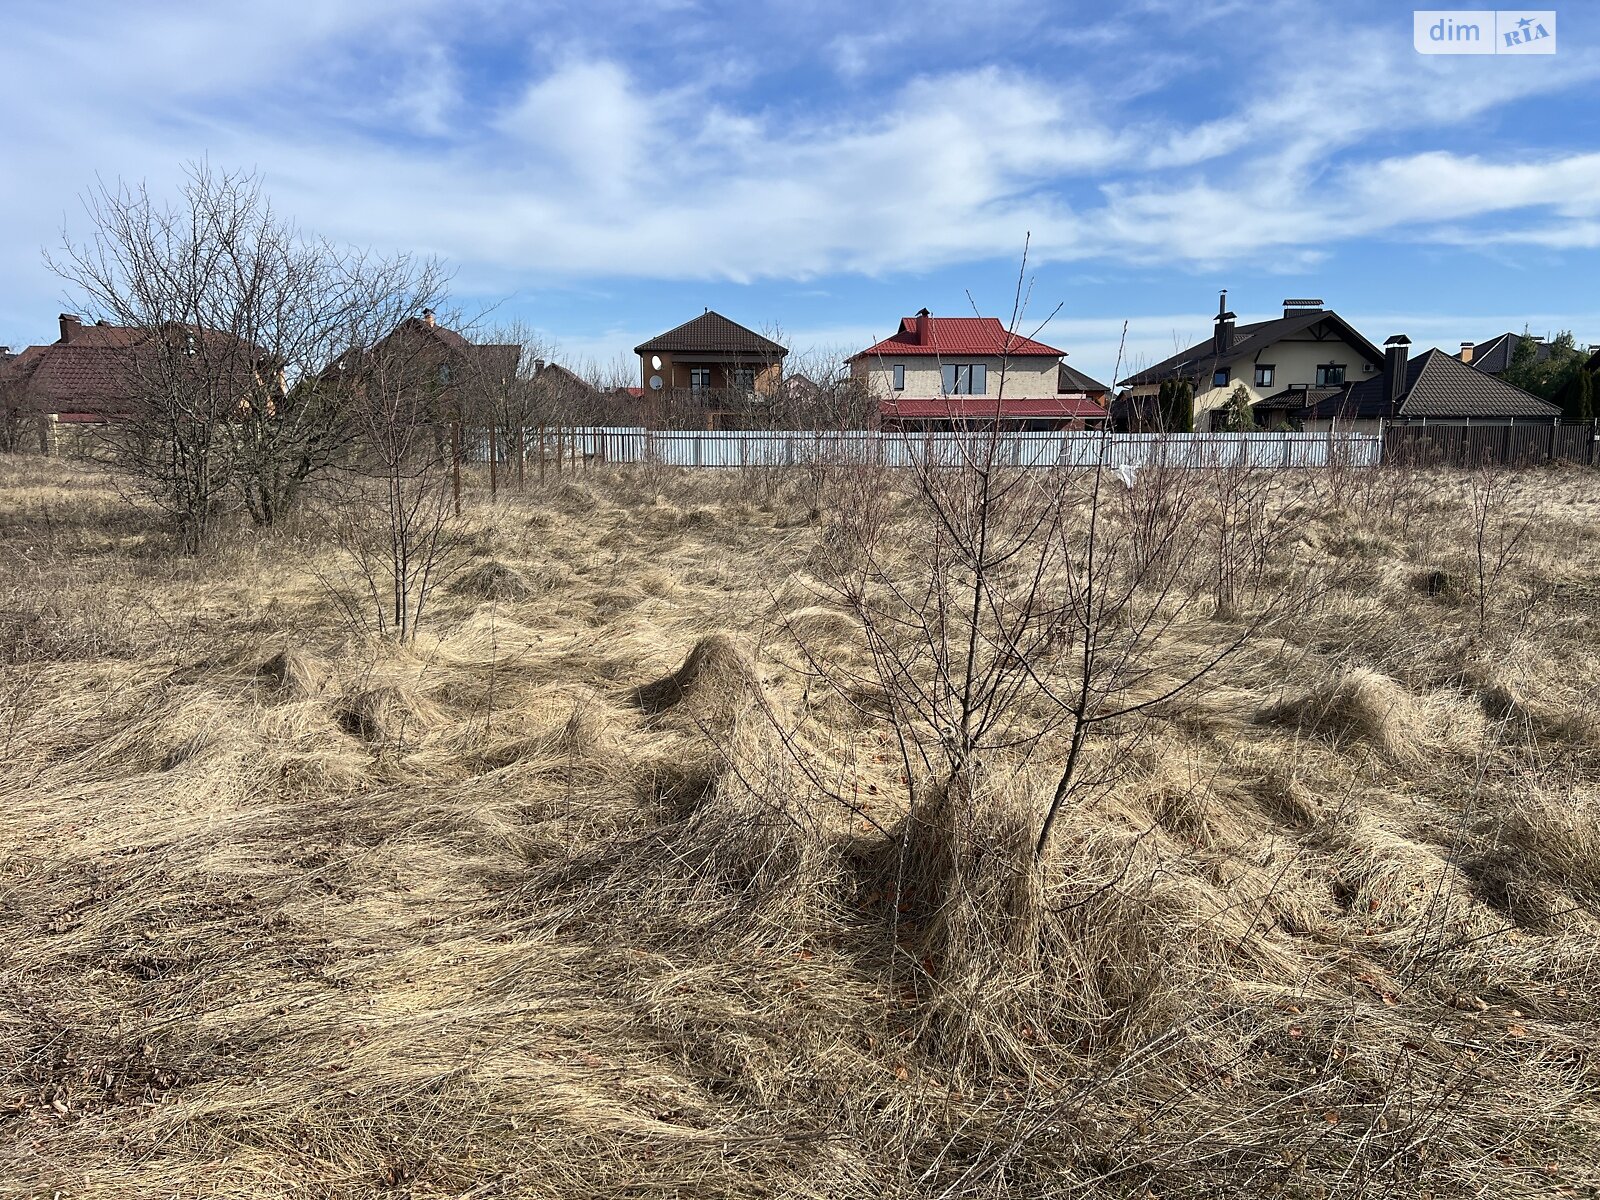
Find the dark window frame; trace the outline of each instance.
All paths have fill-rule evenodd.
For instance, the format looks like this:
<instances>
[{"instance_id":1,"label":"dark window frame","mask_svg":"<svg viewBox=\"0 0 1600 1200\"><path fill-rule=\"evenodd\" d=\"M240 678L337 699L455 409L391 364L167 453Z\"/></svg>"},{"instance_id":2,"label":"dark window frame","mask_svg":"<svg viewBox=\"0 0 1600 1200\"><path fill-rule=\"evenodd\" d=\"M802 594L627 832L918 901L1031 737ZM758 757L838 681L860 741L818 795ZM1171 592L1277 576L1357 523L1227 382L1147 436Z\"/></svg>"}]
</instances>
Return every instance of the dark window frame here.
<instances>
[{"instance_id":1,"label":"dark window frame","mask_svg":"<svg viewBox=\"0 0 1600 1200\"><path fill-rule=\"evenodd\" d=\"M891 384L892 390L901 391L905 390L905 365L898 363L892 366L891 377Z\"/></svg>"},{"instance_id":2,"label":"dark window frame","mask_svg":"<svg viewBox=\"0 0 1600 1200\"><path fill-rule=\"evenodd\" d=\"M690 381L689 386L691 391L709 390L711 386L711 369L707 367L693 367L689 373Z\"/></svg>"},{"instance_id":3,"label":"dark window frame","mask_svg":"<svg viewBox=\"0 0 1600 1200\"><path fill-rule=\"evenodd\" d=\"M1275 364L1266 364L1256 363L1255 368L1255 387L1270 387L1275 385Z\"/></svg>"},{"instance_id":4,"label":"dark window frame","mask_svg":"<svg viewBox=\"0 0 1600 1200\"><path fill-rule=\"evenodd\" d=\"M942 365L941 379L943 391L945 395L987 395L987 368L985 363L951 363Z\"/></svg>"},{"instance_id":5,"label":"dark window frame","mask_svg":"<svg viewBox=\"0 0 1600 1200\"><path fill-rule=\"evenodd\" d=\"M1325 364L1318 364L1316 368L1316 386L1321 387L1341 386L1346 382L1347 364L1330 362Z\"/></svg>"},{"instance_id":6,"label":"dark window frame","mask_svg":"<svg viewBox=\"0 0 1600 1200\"><path fill-rule=\"evenodd\" d=\"M1231 380L1231 370L1227 368L1217 368L1213 374L1213 381L1212 386L1215 388L1226 387Z\"/></svg>"}]
</instances>

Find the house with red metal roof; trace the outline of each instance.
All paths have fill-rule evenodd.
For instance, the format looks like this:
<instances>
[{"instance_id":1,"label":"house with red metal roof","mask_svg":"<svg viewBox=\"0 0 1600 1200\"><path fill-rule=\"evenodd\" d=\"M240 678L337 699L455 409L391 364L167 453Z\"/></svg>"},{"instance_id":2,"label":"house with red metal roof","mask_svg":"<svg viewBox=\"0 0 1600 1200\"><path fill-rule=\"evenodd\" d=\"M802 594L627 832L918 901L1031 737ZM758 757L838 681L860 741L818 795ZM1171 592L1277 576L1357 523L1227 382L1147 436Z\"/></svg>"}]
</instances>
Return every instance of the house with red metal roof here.
<instances>
[{"instance_id":1,"label":"house with red metal roof","mask_svg":"<svg viewBox=\"0 0 1600 1200\"><path fill-rule=\"evenodd\" d=\"M1079 375L1062 371L1064 351L1006 329L998 319L981 317L935 317L926 309L903 319L896 333L849 358L853 381L877 401L879 423L886 429L921 432L984 427L994 423L1013 431L1070 429L1105 420L1107 411L1079 383Z\"/></svg>"}]
</instances>

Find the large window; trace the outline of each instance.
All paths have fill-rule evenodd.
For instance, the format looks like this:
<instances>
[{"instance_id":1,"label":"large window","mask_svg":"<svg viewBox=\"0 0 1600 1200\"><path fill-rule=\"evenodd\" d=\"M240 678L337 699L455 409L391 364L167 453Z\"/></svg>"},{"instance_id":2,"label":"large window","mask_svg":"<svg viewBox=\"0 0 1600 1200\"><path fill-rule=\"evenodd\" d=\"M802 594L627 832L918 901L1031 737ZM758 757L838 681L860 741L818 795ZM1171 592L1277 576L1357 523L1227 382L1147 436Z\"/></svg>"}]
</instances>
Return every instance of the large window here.
<instances>
[{"instance_id":1,"label":"large window","mask_svg":"<svg viewBox=\"0 0 1600 1200\"><path fill-rule=\"evenodd\" d=\"M1345 365L1329 363L1316 366L1316 386L1341 386L1345 381Z\"/></svg>"},{"instance_id":2,"label":"large window","mask_svg":"<svg viewBox=\"0 0 1600 1200\"><path fill-rule=\"evenodd\" d=\"M710 368L690 368L690 390L708 390L711 385L711 373Z\"/></svg>"},{"instance_id":3,"label":"large window","mask_svg":"<svg viewBox=\"0 0 1600 1200\"><path fill-rule=\"evenodd\" d=\"M892 368L892 389L896 391L903 391L905 388L905 364L894 364Z\"/></svg>"},{"instance_id":4,"label":"large window","mask_svg":"<svg viewBox=\"0 0 1600 1200\"><path fill-rule=\"evenodd\" d=\"M948 395L986 395L986 366L982 364L945 364L942 369L944 393Z\"/></svg>"},{"instance_id":5,"label":"large window","mask_svg":"<svg viewBox=\"0 0 1600 1200\"><path fill-rule=\"evenodd\" d=\"M735 368L733 375L735 388L747 391L754 390L755 378L755 372L753 368Z\"/></svg>"},{"instance_id":6,"label":"large window","mask_svg":"<svg viewBox=\"0 0 1600 1200\"><path fill-rule=\"evenodd\" d=\"M1257 388L1270 387L1274 385L1275 373L1275 366L1270 364L1258 364L1255 368L1254 384Z\"/></svg>"}]
</instances>

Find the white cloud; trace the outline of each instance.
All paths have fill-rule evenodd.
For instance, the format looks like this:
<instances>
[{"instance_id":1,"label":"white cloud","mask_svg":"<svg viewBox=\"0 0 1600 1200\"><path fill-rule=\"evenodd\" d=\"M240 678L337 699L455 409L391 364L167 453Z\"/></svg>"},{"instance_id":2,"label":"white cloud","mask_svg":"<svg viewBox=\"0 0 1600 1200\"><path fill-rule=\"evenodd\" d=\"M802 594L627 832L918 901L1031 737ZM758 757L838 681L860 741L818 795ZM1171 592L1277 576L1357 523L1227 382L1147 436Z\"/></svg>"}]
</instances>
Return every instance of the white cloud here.
<instances>
[{"instance_id":1,"label":"white cloud","mask_svg":"<svg viewBox=\"0 0 1600 1200\"><path fill-rule=\"evenodd\" d=\"M16 115L8 157L31 168L0 177L0 260L22 283L0 313L48 307L55 286L32 265L95 173L169 183L186 158L260 168L280 207L312 228L350 240L437 253L461 264L461 286L487 292L584 277L745 280L911 272L1016 254L1030 229L1036 260L1308 269L1338 240L1389 236L1470 246L1600 247L1600 156L1584 149L1526 151L1513 140L1465 152L1423 149L1397 132L1445 130L1514 102L1588 84L1600 70L1592 55L1497 63L1422 58L1389 29L1354 29L1297 4L1142 0L1106 23L1077 22L1019 3L985 11L949 0L903 0L889 13L865 14L834 0L785 17L797 48L768 44L767 57L819 55L853 82L775 103L696 4L609 5L586 19L590 41L569 36L576 15L469 0L443 21L436 0L300 0L269 7L241 1L175 13L90 3L66 26L55 8L25 2L0 46L0 103ZM1196 122L1132 100L1154 85L1152 67L1220 21L1252 38L1236 72L1182 76L1211 115ZM1055 65L952 67L1029 39L1072 46ZM474 31L528 73L487 87L465 67ZM1097 45L1114 46L1120 61L1085 72ZM1336 61L1306 65L1310 46L1337 48ZM1152 18L1170 38L1141 49ZM613 26L627 46L606 43Z\"/></svg>"}]
</instances>

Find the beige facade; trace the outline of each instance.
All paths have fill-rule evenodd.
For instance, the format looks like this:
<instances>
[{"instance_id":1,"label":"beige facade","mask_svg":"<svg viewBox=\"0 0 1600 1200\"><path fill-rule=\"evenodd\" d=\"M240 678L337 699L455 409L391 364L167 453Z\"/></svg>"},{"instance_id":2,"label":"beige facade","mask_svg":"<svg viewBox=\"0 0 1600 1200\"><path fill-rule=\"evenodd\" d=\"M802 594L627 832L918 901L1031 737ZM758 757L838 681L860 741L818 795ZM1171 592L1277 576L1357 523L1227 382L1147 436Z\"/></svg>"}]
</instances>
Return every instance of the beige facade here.
<instances>
[{"instance_id":1,"label":"beige facade","mask_svg":"<svg viewBox=\"0 0 1600 1200\"><path fill-rule=\"evenodd\" d=\"M782 363L755 359L730 361L727 357L703 354L685 354L660 351L640 354L640 385L648 390L689 389L694 386L694 370L709 371L709 381L702 386L712 389L732 389L739 386L739 371L748 370L751 374L755 391L763 395L772 395L782 381ZM658 375L662 381L660 389L652 389L651 379ZM660 361L660 368L653 366L656 359Z\"/></svg>"},{"instance_id":2,"label":"beige facade","mask_svg":"<svg viewBox=\"0 0 1600 1200\"><path fill-rule=\"evenodd\" d=\"M1224 406L1237 386L1243 383L1252 404L1283 389L1319 385L1318 367L1331 363L1344 366L1346 382L1357 383L1382 371L1382 359L1369 357L1366 352L1338 337L1318 339L1302 335L1280 340L1247 359L1236 360L1223 369L1227 372L1226 382L1215 384L1209 375L1197 380L1194 411L1196 430L1207 429L1211 412ZM1136 396L1156 396L1160 385L1151 382L1131 389ZM1273 369L1271 382L1256 383L1257 368L1270 365Z\"/></svg>"},{"instance_id":3,"label":"beige facade","mask_svg":"<svg viewBox=\"0 0 1600 1200\"><path fill-rule=\"evenodd\" d=\"M932 399L944 395L942 367L983 364L986 387L980 392L963 393L996 398L1005 397L1011 399L1052 397L1056 395L1059 358L1040 356L1014 356L1010 358L950 355L944 357L919 354L896 357L891 355L857 358L852 365L852 376L876 399ZM904 388L893 387L896 365L904 367Z\"/></svg>"}]
</instances>

